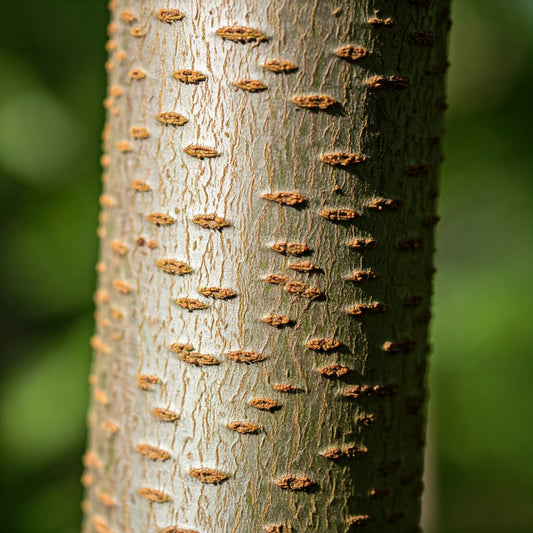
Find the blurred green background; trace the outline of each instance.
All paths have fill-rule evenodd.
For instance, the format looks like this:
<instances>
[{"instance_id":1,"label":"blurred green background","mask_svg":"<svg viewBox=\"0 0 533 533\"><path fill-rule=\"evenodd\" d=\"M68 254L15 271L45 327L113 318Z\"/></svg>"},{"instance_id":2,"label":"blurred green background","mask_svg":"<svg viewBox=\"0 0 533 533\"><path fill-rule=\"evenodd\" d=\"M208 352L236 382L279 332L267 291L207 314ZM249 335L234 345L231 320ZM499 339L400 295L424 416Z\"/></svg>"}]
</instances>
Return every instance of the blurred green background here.
<instances>
[{"instance_id":1,"label":"blurred green background","mask_svg":"<svg viewBox=\"0 0 533 533\"><path fill-rule=\"evenodd\" d=\"M0 529L7 533L63 533L79 531L81 490L79 482L84 442L93 305L91 296L95 286L97 198L100 190L100 133L105 119L101 103L105 95L104 48L107 12L104 0L5 1L0 2L0 185L2 253L0 263L2 346L0 381L0 499L3 508ZM434 354L431 367L431 434L435 476L436 529L438 533L533 532L533 331L531 315L533 264L533 169L531 88L533 84L533 0L454 0L444 167L442 175L433 333Z\"/></svg>"}]
</instances>

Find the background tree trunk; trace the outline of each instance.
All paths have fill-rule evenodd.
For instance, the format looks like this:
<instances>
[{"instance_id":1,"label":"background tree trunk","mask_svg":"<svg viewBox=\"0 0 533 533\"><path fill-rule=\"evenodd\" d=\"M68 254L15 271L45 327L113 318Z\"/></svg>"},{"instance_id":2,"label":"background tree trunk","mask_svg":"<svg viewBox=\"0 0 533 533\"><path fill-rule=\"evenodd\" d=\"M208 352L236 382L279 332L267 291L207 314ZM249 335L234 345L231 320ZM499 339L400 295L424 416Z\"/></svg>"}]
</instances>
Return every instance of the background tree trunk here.
<instances>
[{"instance_id":1,"label":"background tree trunk","mask_svg":"<svg viewBox=\"0 0 533 533\"><path fill-rule=\"evenodd\" d=\"M417 531L419 521L424 430L424 384L431 285L436 186L444 92L449 0L369 1L216 0L169 2L160 6L146 0L111 1L108 121L105 131L104 184L97 318L89 449L84 459L87 468L86 531L304 532L340 532L364 526L365 531Z\"/></svg>"}]
</instances>

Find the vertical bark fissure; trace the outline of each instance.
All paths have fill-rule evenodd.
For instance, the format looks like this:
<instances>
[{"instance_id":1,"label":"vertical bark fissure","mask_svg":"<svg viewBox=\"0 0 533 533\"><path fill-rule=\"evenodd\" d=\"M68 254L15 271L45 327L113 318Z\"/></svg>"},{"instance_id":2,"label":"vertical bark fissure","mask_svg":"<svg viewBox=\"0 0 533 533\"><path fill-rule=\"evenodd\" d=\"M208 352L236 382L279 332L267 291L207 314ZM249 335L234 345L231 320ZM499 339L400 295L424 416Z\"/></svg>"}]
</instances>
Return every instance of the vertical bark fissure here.
<instances>
[{"instance_id":1,"label":"vertical bark fissure","mask_svg":"<svg viewBox=\"0 0 533 533\"><path fill-rule=\"evenodd\" d=\"M85 457L85 531L241 532L245 533L303 531L417 531L420 511L427 337L431 289L433 236L446 61L448 0L412 0L395 4L384 0L303 2L284 0L169 1L159 6L148 0L111 0L108 118L104 134L104 188L100 232L102 244L97 301L89 449Z\"/></svg>"}]
</instances>

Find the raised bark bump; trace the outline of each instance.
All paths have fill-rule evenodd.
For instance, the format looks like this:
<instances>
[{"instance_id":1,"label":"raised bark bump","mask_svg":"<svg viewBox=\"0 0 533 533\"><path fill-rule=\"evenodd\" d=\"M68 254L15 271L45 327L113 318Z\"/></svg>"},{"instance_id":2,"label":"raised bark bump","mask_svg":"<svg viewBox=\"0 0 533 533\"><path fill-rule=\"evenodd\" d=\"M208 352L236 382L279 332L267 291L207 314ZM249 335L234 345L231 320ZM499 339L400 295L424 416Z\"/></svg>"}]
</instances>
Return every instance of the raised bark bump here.
<instances>
[{"instance_id":1,"label":"raised bark bump","mask_svg":"<svg viewBox=\"0 0 533 533\"><path fill-rule=\"evenodd\" d=\"M316 369L316 372L327 378L339 378L344 376L348 374L354 370L344 365L336 363L332 363L321 368Z\"/></svg>"},{"instance_id":2,"label":"raised bark bump","mask_svg":"<svg viewBox=\"0 0 533 533\"><path fill-rule=\"evenodd\" d=\"M227 424L228 428L238 433L245 434L257 434L261 430L260 426L251 422L245 421L234 421Z\"/></svg>"},{"instance_id":3,"label":"raised bark bump","mask_svg":"<svg viewBox=\"0 0 533 533\"><path fill-rule=\"evenodd\" d=\"M286 475L275 480L273 483L281 489L291 491L307 491L317 486L317 482L306 476L302 476Z\"/></svg>"},{"instance_id":4,"label":"raised bark bump","mask_svg":"<svg viewBox=\"0 0 533 533\"><path fill-rule=\"evenodd\" d=\"M142 390L147 391L152 390L152 385L158 385L162 382L159 377L154 375L139 374L136 379L137 387Z\"/></svg>"},{"instance_id":5,"label":"raised bark bump","mask_svg":"<svg viewBox=\"0 0 533 533\"><path fill-rule=\"evenodd\" d=\"M277 59L273 59L266 62L263 67L275 73L289 73L294 72L298 70L298 66L288 61L284 60Z\"/></svg>"},{"instance_id":6,"label":"raised bark bump","mask_svg":"<svg viewBox=\"0 0 533 533\"><path fill-rule=\"evenodd\" d=\"M301 95L299 96L295 96L291 98L291 102L295 104L300 107L312 110L326 110L339 105L338 101L327 95Z\"/></svg>"},{"instance_id":7,"label":"raised bark bump","mask_svg":"<svg viewBox=\"0 0 533 533\"><path fill-rule=\"evenodd\" d=\"M152 409L153 416L154 416L163 422L174 422L179 420L180 416L176 413L170 410L163 408L156 408Z\"/></svg>"},{"instance_id":8,"label":"raised bark bump","mask_svg":"<svg viewBox=\"0 0 533 533\"><path fill-rule=\"evenodd\" d=\"M293 324L293 320L286 316L282 315L269 315L260 319L267 324L277 328L282 328Z\"/></svg>"},{"instance_id":9,"label":"raised bark bump","mask_svg":"<svg viewBox=\"0 0 533 533\"><path fill-rule=\"evenodd\" d=\"M188 155L195 158L202 160L205 158L212 158L222 156L216 149L209 147L201 145L190 145L184 148L184 152Z\"/></svg>"},{"instance_id":10,"label":"raised bark bump","mask_svg":"<svg viewBox=\"0 0 533 533\"><path fill-rule=\"evenodd\" d=\"M136 447L137 452L151 460L155 461L159 460L160 461L164 461L169 460L171 456L167 451L157 447L147 444L140 443Z\"/></svg>"},{"instance_id":11,"label":"raised bark bump","mask_svg":"<svg viewBox=\"0 0 533 533\"><path fill-rule=\"evenodd\" d=\"M306 347L314 351L319 352L328 352L336 350L341 347L341 343L337 340L333 338L315 338L307 341L306 343Z\"/></svg>"},{"instance_id":12,"label":"raised bark bump","mask_svg":"<svg viewBox=\"0 0 533 533\"><path fill-rule=\"evenodd\" d=\"M242 79L233 83L233 85L238 88L247 92L252 92L252 93L265 91L268 87L260 80L246 79Z\"/></svg>"},{"instance_id":13,"label":"raised bark bump","mask_svg":"<svg viewBox=\"0 0 533 533\"><path fill-rule=\"evenodd\" d=\"M198 289L198 293L208 298L219 300L226 300L235 298L237 295L235 291L231 289L227 288L213 287L204 287Z\"/></svg>"},{"instance_id":14,"label":"raised bark bump","mask_svg":"<svg viewBox=\"0 0 533 533\"><path fill-rule=\"evenodd\" d=\"M197 84L206 80L207 76L203 73L199 71L195 71L190 69L180 69L172 73L172 77L179 81L183 83L190 84Z\"/></svg>"},{"instance_id":15,"label":"raised bark bump","mask_svg":"<svg viewBox=\"0 0 533 533\"><path fill-rule=\"evenodd\" d=\"M225 26L218 29L215 33L223 39L239 43L261 42L268 40L268 37L262 32L253 28L242 26Z\"/></svg>"},{"instance_id":16,"label":"raised bark bump","mask_svg":"<svg viewBox=\"0 0 533 533\"><path fill-rule=\"evenodd\" d=\"M307 199L299 193L293 192L280 191L272 193L263 193L262 198L270 202L278 203L279 204L293 207L297 207L305 205L307 203Z\"/></svg>"},{"instance_id":17,"label":"raised bark bump","mask_svg":"<svg viewBox=\"0 0 533 533\"><path fill-rule=\"evenodd\" d=\"M170 495L159 490L147 487L142 487L138 492L140 496L146 498L149 502L156 503L165 503L171 501Z\"/></svg>"},{"instance_id":18,"label":"raised bark bump","mask_svg":"<svg viewBox=\"0 0 533 533\"><path fill-rule=\"evenodd\" d=\"M173 275L183 275L188 274L192 272L192 268L188 265L182 261L177 260L175 259L166 258L162 259L156 260L155 264L162 270L166 273Z\"/></svg>"},{"instance_id":19,"label":"raised bark bump","mask_svg":"<svg viewBox=\"0 0 533 533\"><path fill-rule=\"evenodd\" d=\"M161 213L151 213L146 215L146 219L154 224L158 226L166 226L174 224L176 222L174 218L167 214Z\"/></svg>"},{"instance_id":20,"label":"raised bark bump","mask_svg":"<svg viewBox=\"0 0 533 533\"><path fill-rule=\"evenodd\" d=\"M241 363L249 364L256 363L264 361L266 357L254 351L237 350L226 353L226 356L236 362Z\"/></svg>"},{"instance_id":21,"label":"raised bark bump","mask_svg":"<svg viewBox=\"0 0 533 533\"><path fill-rule=\"evenodd\" d=\"M350 221L362 215L355 210L344 208L328 208L320 211L320 216L325 219L334 222L339 222Z\"/></svg>"},{"instance_id":22,"label":"raised bark bump","mask_svg":"<svg viewBox=\"0 0 533 533\"><path fill-rule=\"evenodd\" d=\"M359 61L366 58L370 55L370 51L360 46L352 45L345 45L335 50L334 54L343 59L354 61Z\"/></svg>"},{"instance_id":23,"label":"raised bark bump","mask_svg":"<svg viewBox=\"0 0 533 533\"><path fill-rule=\"evenodd\" d=\"M329 165L336 167L341 167L345 168L363 163L367 160L366 156L357 153L343 152L334 152L332 153L325 153L320 157L321 161Z\"/></svg>"},{"instance_id":24,"label":"raised bark bump","mask_svg":"<svg viewBox=\"0 0 533 533\"><path fill-rule=\"evenodd\" d=\"M268 398L251 398L250 401L250 405L255 408L263 411L272 412L279 410L282 407L280 403L272 399Z\"/></svg>"},{"instance_id":25,"label":"raised bark bump","mask_svg":"<svg viewBox=\"0 0 533 533\"><path fill-rule=\"evenodd\" d=\"M219 484L225 481L229 478L229 474L219 470L210 468L191 468L189 471L189 475L194 478L205 484Z\"/></svg>"},{"instance_id":26,"label":"raised bark bump","mask_svg":"<svg viewBox=\"0 0 533 533\"><path fill-rule=\"evenodd\" d=\"M376 314L383 313L387 311L387 307L380 303L376 302L369 304L358 304L351 308L347 309L348 314L356 316L361 316L369 314Z\"/></svg>"},{"instance_id":27,"label":"raised bark bump","mask_svg":"<svg viewBox=\"0 0 533 533\"><path fill-rule=\"evenodd\" d=\"M226 227L230 226L230 223L225 219L214 214L200 214L194 216L192 220L196 224L207 229L220 230Z\"/></svg>"},{"instance_id":28,"label":"raised bark bump","mask_svg":"<svg viewBox=\"0 0 533 533\"><path fill-rule=\"evenodd\" d=\"M166 112L162 112L156 115L156 119L160 122L166 125L181 126L185 125L189 121L186 117L178 113L171 111Z\"/></svg>"},{"instance_id":29,"label":"raised bark bump","mask_svg":"<svg viewBox=\"0 0 533 533\"><path fill-rule=\"evenodd\" d=\"M366 447L359 447L355 445L349 445L341 447L332 447L325 450L322 454L327 459L334 461L339 461L345 459L359 459L365 456L368 451Z\"/></svg>"},{"instance_id":30,"label":"raised bark bump","mask_svg":"<svg viewBox=\"0 0 533 533\"><path fill-rule=\"evenodd\" d=\"M174 300L175 304L182 308L190 311L208 309L209 305L197 299L186 297L182 297Z\"/></svg>"},{"instance_id":31,"label":"raised bark bump","mask_svg":"<svg viewBox=\"0 0 533 533\"><path fill-rule=\"evenodd\" d=\"M182 12L177 9L171 9L168 8L164 9L160 9L157 14L157 17L160 21L171 24L173 22L180 21L186 16Z\"/></svg>"}]
</instances>

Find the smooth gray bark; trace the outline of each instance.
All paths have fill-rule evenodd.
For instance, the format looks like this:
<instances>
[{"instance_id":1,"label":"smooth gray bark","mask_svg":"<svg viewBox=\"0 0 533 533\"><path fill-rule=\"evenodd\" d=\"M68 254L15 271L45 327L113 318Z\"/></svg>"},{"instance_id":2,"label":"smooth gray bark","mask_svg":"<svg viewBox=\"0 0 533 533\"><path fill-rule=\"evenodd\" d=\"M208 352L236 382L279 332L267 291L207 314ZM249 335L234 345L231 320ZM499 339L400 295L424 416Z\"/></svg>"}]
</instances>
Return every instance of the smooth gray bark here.
<instances>
[{"instance_id":1,"label":"smooth gray bark","mask_svg":"<svg viewBox=\"0 0 533 533\"><path fill-rule=\"evenodd\" d=\"M187 0L158 3L146 0L118 0L111 3L108 120L105 132L104 182L97 316L89 449L85 457L87 493L85 531L112 532L178 531L259 533L271 532L417 531L419 519L425 423L424 399L439 147L442 120L449 1L323 0Z\"/></svg>"}]
</instances>

